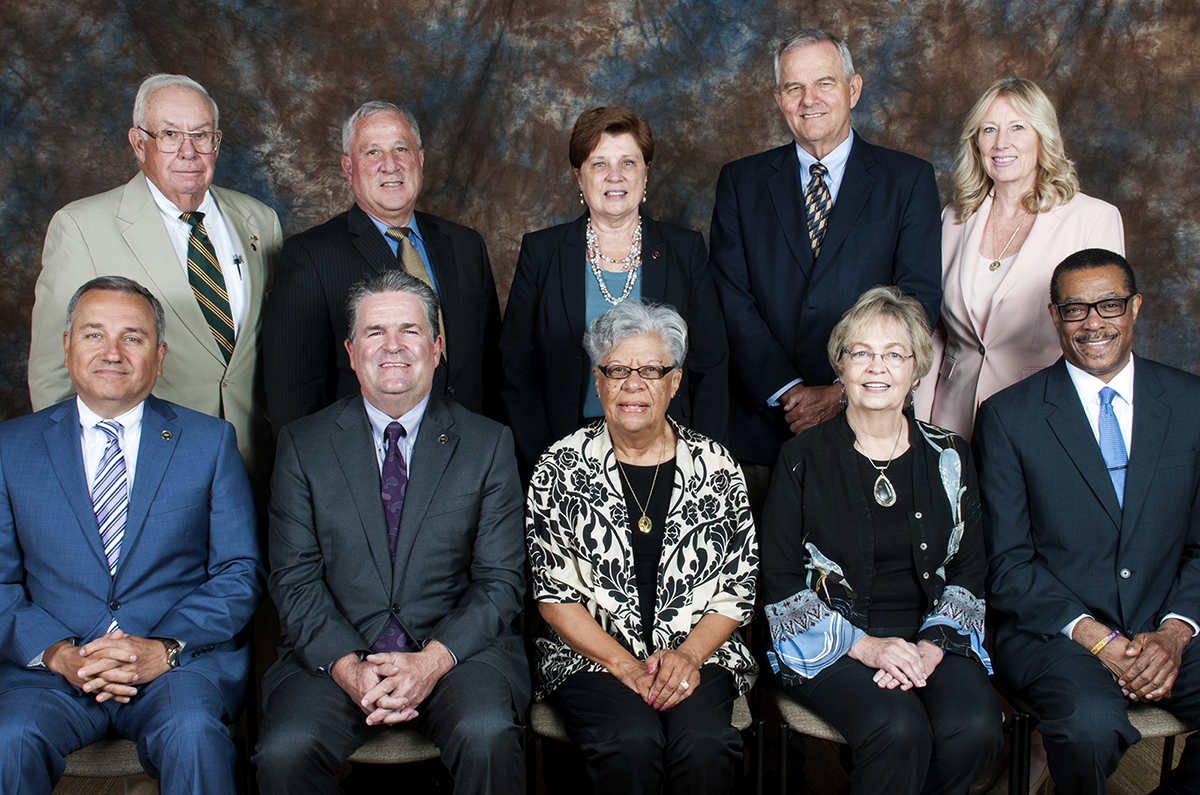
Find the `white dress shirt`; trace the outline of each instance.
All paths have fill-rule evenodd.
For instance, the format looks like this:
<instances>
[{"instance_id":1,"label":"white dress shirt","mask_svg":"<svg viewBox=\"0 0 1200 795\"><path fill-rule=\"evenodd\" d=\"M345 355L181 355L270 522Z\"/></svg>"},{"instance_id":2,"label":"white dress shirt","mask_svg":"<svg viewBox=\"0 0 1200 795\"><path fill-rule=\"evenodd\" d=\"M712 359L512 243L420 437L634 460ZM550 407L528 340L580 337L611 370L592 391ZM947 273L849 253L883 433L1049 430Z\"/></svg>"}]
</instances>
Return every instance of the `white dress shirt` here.
<instances>
[{"instance_id":1,"label":"white dress shirt","mask_svg":"<svg viewBox=\"0 0 1200 795\"><path fill-rule=\"evenodd\" d=\"M226 287L235 334L239 331L245 313L246 295L244 256L236 239L230 232L226 222L210 191L206 191L203 200L197 210L204 213L203 224L218 259ZM178 256L186 278L188 244L192 226L180 218L182 211L171 202L151 181L147 180L152 196L162 215L166 229Z\"/></svg>"},{"instance_id":2,"label":"white dress shirt","mask_svg":"<svg viewBox=\"0 0 1200 795\"><path fill-rule=\"evenodd\" d=\"M88 408L82 399L77 396L76 401L80 419L82 452L85 472L89 493L94 486L98 468L109 439L107 434L96 427L103 418ZM135 407L113 419L123 427L118 433L119 444L126 464L127 495L132 498L141 431L141 423L145 402L139 402Z\"/></svg>"}]
</instances>

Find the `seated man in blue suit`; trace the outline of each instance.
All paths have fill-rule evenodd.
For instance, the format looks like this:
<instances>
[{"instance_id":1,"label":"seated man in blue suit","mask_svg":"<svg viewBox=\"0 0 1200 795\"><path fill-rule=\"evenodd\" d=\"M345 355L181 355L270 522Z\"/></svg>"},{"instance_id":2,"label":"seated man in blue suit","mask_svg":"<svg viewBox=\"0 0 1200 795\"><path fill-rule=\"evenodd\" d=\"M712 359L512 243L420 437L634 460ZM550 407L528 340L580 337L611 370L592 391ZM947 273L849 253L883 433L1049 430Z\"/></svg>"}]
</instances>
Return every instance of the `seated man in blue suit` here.
<instances>
[{"instance_id":1,"label":"seated man in blue suit","mask_svg":"<svg viewBox=\"0 0 1200 795\"><path fill-rule=\"evenodd\" d=\"M988 561L988 605L993 614L992 657L997 675L1010 687L1024 689L1037 709L1056 794L1103 793L1125 750L1141 738L1125 715L1129 702L1152 701L1190 722L1200 724L1200 644L1193 642L1200 614L1200 378L1130 353L1141 300L1132 270L1122 255L1092 248L1072 255L1057 266L1051 282L1049 310L1064 354L1058 362L990 398L981 406L975 437L982 492ZM1178 768L1166 776L1156 793L1200 793L1200 745L1190 739Z\"/></svg>"},{"instance_id":2,"label":"seated man in blue suit","mask_svg":"<svg viewBox=\"0 0 1200 795\"><path fill-rule=\"evenodd\" d=\"M864 291L878 285L895 285L922 303L931 328L938 322L942 291L938 192L932 164L913 156L867 143L850 125L850 112L860 99L862 84L845 41L825 30L802 30L781 43L775 50L775 100L793 136L793 142L725 165L718 180L711 230L710 258L728 329L732 388L728 434L730 450L745 464L773 466L784 440L836 414L840 393L826 350L831 330ZM767 472L749 467L746 475L752 490L766 490Z\"/></svg>"},{"instance_id":3,"label":"seated man in blue suit","mask_svg":"<svg viewBox=\"0 0 1200 795\"><path fill-rule=\"evenodd\" d=\"M280 434L270 507L270 590L285 628L278 659L263 678L265 717L255 759L263 795L334 795L344 759L389 724L406 724L433 741L454 778L455 795L524 793L524 767L518 722L530 698L530 675L520 634L514 629L524 593L524 510L511 431L498 423L431 394L442 351L437 298L426 284L396 268L369 275L351 288L346 302L347 354L362 391L286 426ZM399 773L394 790L406 790Z\"/></svg>"},{"instance_id":4,"label":"seated man in blue suit","mask_svg":"<svg viewBox=\"0 0 1200 795\"><path fill-rule=\"evenodd\" d=\"M235 791L235 750L223 722L239 714L249 679L250 650L240 636L261 600L264 572L256 538L254 504L231 424L158 399L151 394L167 351L162 304L133 280L109 275L85 283L70 300L64 343L66 366L77 397L0 425L0 792L50 793L63 772L66 754L111 734L135 740L142 764L168 793L229 793Z\"/></svg>"}]
</instances>

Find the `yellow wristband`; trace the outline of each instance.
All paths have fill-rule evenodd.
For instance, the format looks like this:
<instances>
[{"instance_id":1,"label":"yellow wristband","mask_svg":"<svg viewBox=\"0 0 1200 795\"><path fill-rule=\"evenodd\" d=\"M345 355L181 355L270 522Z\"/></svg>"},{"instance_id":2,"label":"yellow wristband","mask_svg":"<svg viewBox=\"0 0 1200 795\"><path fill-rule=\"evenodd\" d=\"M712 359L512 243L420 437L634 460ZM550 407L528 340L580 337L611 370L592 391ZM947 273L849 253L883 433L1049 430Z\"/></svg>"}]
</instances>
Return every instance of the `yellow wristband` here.
<instances>
[{"instance_id":1,"label":"yellow wristband","mask_svg":"<svg viewBox=\"0 0 1200 795\"><path fill-rule=\"evenodd\" d=\"M1090 653L1095 656L1115 638L1121 636L1121 632L1117 630L1113 630L1090 649Z\"/></svg>"}]
</instances>

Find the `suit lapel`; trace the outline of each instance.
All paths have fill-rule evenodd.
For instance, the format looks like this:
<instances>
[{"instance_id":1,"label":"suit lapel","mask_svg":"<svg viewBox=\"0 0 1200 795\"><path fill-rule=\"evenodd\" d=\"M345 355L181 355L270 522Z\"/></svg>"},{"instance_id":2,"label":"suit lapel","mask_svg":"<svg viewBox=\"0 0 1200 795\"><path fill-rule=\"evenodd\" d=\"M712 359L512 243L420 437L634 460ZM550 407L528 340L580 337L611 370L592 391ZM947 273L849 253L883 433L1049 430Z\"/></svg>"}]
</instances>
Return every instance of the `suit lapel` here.
<instances>
[{"instance_id":1,"label":"suit lapel","mask_svg":"<svg viewBox=\"0 0 1200 795\"><path fill-rule=\"evenodd\" d=\"M242 319L229 366L233 367L238 360L255 356L262 305L261 297L267 292L267 269L262 246L251 242L252 238L261 241L267 231L261 229L257 218L246 210L242 203L236 199L236 194L213 187L210 191L244 260L245 276L245 313Z\"/></svg>"},{"instance_id":2,"label":"suit lapel","mask_svg":"<svg viewBox=\"0 0 1200 795\"><path fill-rule=\"evenodd\" d=\"M565 309L568 322L568 332L572 340L581 340L586 328L586 279L594 278L586 259L586 225L587 217L586 213L573 223L565 236L556 253L559 259L558 267L553 269L561 277L562 302Z\"/></svg>"},{"instance_id":3,"label":"suit lapel","mask_svg":"<svg viewBox=\"0 0 1200 795\"><path fill-rule=\"evenodd\" d=\"M437 398L431 398L424 414L409 465L409 480L401 520L397 545L395 571L401 574L392 581L392 594L399 594L415 540L420 531L431 502L457 446L459 438L453 431L454 420L449 410Z\"/></svg>"},{"instance_id":4,"label":"suit lapel","mask_svg":"<svg viewBox=\"0 0 1200 795\"><path fill-rule=\"evenodd\" d=\"M182 429L174 422L176 415L169 405L149 395L144 404L140 440L138 447L137 464L133 486L129 496L129 504L125 530L115 576L119 577L125 569L125 562L132 551L145 525L149 509L163 483L163 479L180 439Z\"/></svg>"},{"instance_id":5,"label":"suit lapel","mask_svg":"<svg viewBox=\"0 0 1200 795\"><path fill-rule=\"evenodd\" d=\"M384 237L375 225L370 216L356 204L349 211L347 222L353 245L368 263L372 273L399 267L397 258L392 252Z\"/></svg>"},{"instance_id":6,"label":"suit lapel","mask_svg":"<svg viewBox=\"0 0 1200 795\"><path fill-rule=\"evenodd\" d=\"M998 307L1005 297L1016 285L1024 280L1031 269L1043 260L1043 251L1054 239L1061 222L1060 207L1050 212L1036 214L1028 236L1016 255L1010 269L1004 276L994 293L992 300L992 316L995 316Z\"/></svg>"},{"instance_id":7,"label":"suit lapel","mask_svg":"<svg viewBox=\"0 0 1200 795\"><path fill-rule=\"evenodd\" d=\"M807 278L811 274L813 267L812 249L808 239L798 157L795 152L795 143L790 143L776 150L777 155L772 164L777 173L767 178L767 184L780 226L797 265Z\"/></svg>"},{"instance_id":8,"label":"suit lapel","mask_svg":"<svg viewBox=\"0 0 1200 795\"><path fill-rule=\"evenodd\" d=\"M967 227L952 266L954 270L953 278L959 285L963 303L970 321L969 325L975 332L977 338L982 340L984 328L980 320L979 306L976 297L976 270L983 233L991 206L992 198L988 195L972 217L966 223ZM986 299L991 301L995 296Z\"/></svg>"},{"instance_id":9,"label":"suit lapel","mask_svg":"<svg viewBox=\"0 0 1200 795\"><path fill-rule=\"evenodd\" d=\"M382 505L380 486L380 474L370 427L361 398L357 396L348 400L343 410L336 419L339 429L331 436L331 443L347 483L350 496L356 508L367 545L384 588L388 587L391 580L392 567L387 540L388 531Z\"/></svg>"},{"instance_id":10,"label":"suit lapel","mask_svg":"<svg viewBox=\"0 0 1200 795\"><path fill-rule=\"evenodd\" d=\"M643 217L643 232L641 278L642 278L641 293L643 300L652 300L661 301L666 294L666 265L668 253L659 225L651 219Z\"/></svg>"},{"instance_id":11,"label":"suit lapel","mask_svg":"<svg viewBox=\"0 0 1200 795\"><path fill-rule=\"evenodd\" d=\"M437 219L423 213L416 213L426 250L429 257L440 292L438 297L446 332L446 362L452 354L453 341L469 339L470 330L462 300L461 290L454 288L458 285L470 284L472 280L469 274L460 273L457 269L459 264L455 256L452 242L440 229Z\"/></svg>"},{"instance_id":12,"label":"suit lapel","mask_svg":"<svg viewBox=\"0 0 1200 795\"><path fill-rule=\"evenodd\" d=\"M814 276L823 272L836 260L839 249L856 223L877 180L871 172L877 160L861 138L855 135L836 201L830 214L824 238L821 245L821 254L814 269Z\"/></svg>"},{"instance_id":13,"label":"suit lapel","mask_svg":"<svg viewBox=\"0 0 1200 795\"><path fill-rule=\"evenodd\" d=\"M1156 375L1144 359L1138 362L1134 375L1134 396L1135 404L1131 451L1125 487L1122 532L1136 528L1141 509L1145 503L1153 478L1157 461L1164 443L1166 430L1170 424L1170 409L1161 399L1164 390Z\"/></svg>"},{"instance_id":14,"label":"suit lapel","mask_svg":"<svg viewBox=\"0 0 1200 795\"><path fill-rule=\"evenodd\" d=\"M1057 410L1048 415L1047 421L1058 440L1109 516L1115 529L1120 528L1122 523L1122 511L1100 449L1074 385L1066 369L1065 361L1061 359L1048 372L1045 399L1047 403L1057 406Z\"/></svg>"},{"instance_id":15,"label":"suit lapel","mask_svg":"<svg viewBox=\"0 0 1200 795\"><path fill-rule=\"evenodd\" d=\"M61 404L50 416L51 424L43 432L43 438L47 448L47 453L69 505L76 518L80 530L98 560L107 568L107 561L100 539L97 522L84 469L80 436L80 422L75 398Z\"/></svg>"},{"instance_id":16,"label":"suit lapel","mask_svg":"<svg viewBox=\"0 0 1200 795\"><path fill-rule=\"evenodd\" d=\"M176 250L169 237L161 214L153 199L145 176L140 174L125 187L117 214L119 220L129 225L122 230L122 236L142 267L146 285L159 299L167 310L175 314L182 326L216 359L224 366L224 359L217 347L215 340L195 298Z\"/></svg>"}]
</instances>

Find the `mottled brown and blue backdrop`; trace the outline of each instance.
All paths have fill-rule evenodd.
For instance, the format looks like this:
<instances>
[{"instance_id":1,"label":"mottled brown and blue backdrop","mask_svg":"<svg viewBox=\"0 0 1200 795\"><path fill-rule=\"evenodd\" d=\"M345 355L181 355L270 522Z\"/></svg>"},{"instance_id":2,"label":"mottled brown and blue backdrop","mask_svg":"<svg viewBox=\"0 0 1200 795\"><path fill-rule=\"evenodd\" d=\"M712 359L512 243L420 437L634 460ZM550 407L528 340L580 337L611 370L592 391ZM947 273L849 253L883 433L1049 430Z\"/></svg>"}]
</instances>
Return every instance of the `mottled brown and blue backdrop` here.
<instances>
[{"instance_id":1,"label":"mottled brown and blue backdrop","mask_svg":"<svg viewBox=\"0 0 1200 795\"><path fill-rule=\"evenodd\" d=\"M1200 6L1193 0L916 0L903 2L710 0L461 0L256 2L252 0L0 0L0 253L0 418L29 411L25 374L30 314L44 233L53 212L67 202L123 184L137 168L126 138L135 86L150 72L183 72L205 84L220 105L224 139L215 182L250 194L275 207L289 235L347 208L351 198L338 164L340 121L361 102L380 97L410 106L421 122L426 153L424 210L480 229L487 242L504 302L522 233L571 218L581 209L566 158L566 140L577 113L594 104L622 102L641 110L653 123L658 143L647 207L654 216L707 232L716 177L722 163L788 140L770 95L769 42L791 27L824 25L847 37L866 86L852 121L868 140L924 156L936 165L944 201L960 120L980 91L997 77L1013 73L1037 80L1054 100L1085 191L1116 204L1124 214L1130 259L1139 270L1147 300L1138 332L1141 353L1200 373L1196 317L1200 302L1200 169L1196 156L1200 123Z\"/></svg>"}]
</instances>

